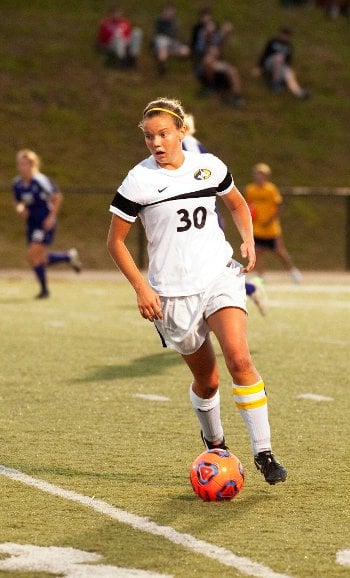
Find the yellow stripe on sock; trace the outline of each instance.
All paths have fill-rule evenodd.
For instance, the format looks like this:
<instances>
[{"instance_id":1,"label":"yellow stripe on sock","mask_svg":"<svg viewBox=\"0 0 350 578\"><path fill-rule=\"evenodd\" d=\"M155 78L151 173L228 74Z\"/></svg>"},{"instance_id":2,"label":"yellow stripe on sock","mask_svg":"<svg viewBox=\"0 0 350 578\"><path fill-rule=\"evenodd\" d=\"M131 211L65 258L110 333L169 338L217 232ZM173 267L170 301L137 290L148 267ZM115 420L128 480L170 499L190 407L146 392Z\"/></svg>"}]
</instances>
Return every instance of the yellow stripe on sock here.
<instances>
[{"instance_id":1,"label":"yellow stripe on sock","mask_svg":"<svg viewBox=\"0 0 350 578\"><path fill-rule=\"evenodd\" d=\"M238 403L240 402L235 402L237 408L245 410L258 408L266 404L267 404L267 399L265 395L263 398L255 401Z\"/></svg>"},{"instance_id":2,"label":"yellow stripe on sock","mask_svg":"<svg viewBox=\"0 0 350 578\"><path fill-rule=\"evenodd\" d=\"M241 396L245 396L257 393L264 390L264 383L265 382L261 381L257 383L257 384L249 386L234 386L232 390L233 394L234 395Z\"/></svg>"}]
</instances>

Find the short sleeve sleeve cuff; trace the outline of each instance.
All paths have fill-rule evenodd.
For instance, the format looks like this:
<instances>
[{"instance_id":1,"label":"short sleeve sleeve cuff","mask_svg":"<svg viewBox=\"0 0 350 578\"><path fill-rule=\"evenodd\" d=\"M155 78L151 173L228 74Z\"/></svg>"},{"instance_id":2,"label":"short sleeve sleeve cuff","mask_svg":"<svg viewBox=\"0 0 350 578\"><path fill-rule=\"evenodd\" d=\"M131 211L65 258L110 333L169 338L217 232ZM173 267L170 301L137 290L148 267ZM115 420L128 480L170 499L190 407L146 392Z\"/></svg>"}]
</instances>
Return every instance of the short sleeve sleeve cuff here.
<instances>
[{"instance_id":1,"label":"short sleeve sleeve cuff","mask_svg":"<svg viewBox=\"0 0 350 578\"><path fill-rule=\"evenodd\" d=\"M229 192L232 188L234 184L234 181L232 175L228 170L226 174L226 175L222 182L218 185L217 190L217 195L222 196Z\"/></svg>"},{"instance_id":2,"label":"short sleeve sleeve cuff","mask_svg":"<svg viewBox=\"0 0 350 578\"><path fill-rule=\"evenodd\" d=\"M118 209L112 205L110 205L109 210L111 213L119 217L128 222L133 223L136 221L137 217L132 217L129 215Z\"/></svg>"},{"instance_id":3,"label":"short sleeve sleeve cuff","mask_svg":"<svg viewBox=\"0 0 350 578\"><path fill-rule=\"evenodd\" d=\"M110 206L110 212L116 215L129 222L135 222L139 212L141 208L141 205L125 197L118 191L113 200Z\"/></svg>"}]
</instances>

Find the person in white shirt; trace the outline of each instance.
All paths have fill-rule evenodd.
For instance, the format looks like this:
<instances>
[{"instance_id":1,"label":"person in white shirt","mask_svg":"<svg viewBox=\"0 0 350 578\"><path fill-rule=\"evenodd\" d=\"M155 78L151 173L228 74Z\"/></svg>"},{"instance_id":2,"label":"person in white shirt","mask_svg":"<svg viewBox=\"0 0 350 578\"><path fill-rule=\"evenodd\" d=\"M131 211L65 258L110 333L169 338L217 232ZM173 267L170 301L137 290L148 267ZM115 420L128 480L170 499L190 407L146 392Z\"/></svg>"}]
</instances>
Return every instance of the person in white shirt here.
<instances>
[{"instance_id":1,"label":"person in white shirt","mask_svg":"<svg viewBox=\"0 0 350 578\"><path fill-rule=\"evenodd\" d=\"M270 485L285 480L288 473L272 454L265 385L251 359L246 334L246 297L243 274L252 270L255 264L255 254L251 215L245 200L234 184L232 176L223 162L211 154L198 154L184 151L181 144L185 134L183 107L176 99L160 98L149 103L144 110L140 127L151 155L132 169L119 187L110 207L113 215L108 237L108 249L116 264L134 288L140 314L155 325L164 346L173 348L181 354L193 375L190 391L191 402L200 423L202 439L208 449L226 446L220 415L219 377L216 357L210 337L211 330L218 340L233 381L233 396L249 432L256 466ZM147 282L137 267L125 244L127 236L137 217L142 220L148 243L149 269ZM215 207L216 194L222 197L242 238L241 257L248 262L243 266L232 259L233 251L218 223Z\"/></svg>"}]
</instances>

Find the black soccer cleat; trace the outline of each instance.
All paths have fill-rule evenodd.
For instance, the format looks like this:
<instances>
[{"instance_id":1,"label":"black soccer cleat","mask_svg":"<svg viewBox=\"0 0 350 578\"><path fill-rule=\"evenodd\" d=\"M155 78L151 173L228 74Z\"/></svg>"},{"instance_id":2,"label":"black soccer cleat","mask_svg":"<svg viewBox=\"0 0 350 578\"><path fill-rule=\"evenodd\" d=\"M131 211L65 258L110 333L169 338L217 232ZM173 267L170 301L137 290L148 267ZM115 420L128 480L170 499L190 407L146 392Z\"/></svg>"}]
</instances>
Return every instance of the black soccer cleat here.
<instances>
[{"instance_id":1,"label":"black soccer cleat","mask_svg":"<svg viewBox=\"0 0 350 578\"><path fill-rule=\"evenodd\" d=\"M34 298L38 300L40 299L44 299L49 298L50 295L48 290L41 290L39 294Z\"/></svg>"},{"instance_id":2,"label":"black soccer cleat","mask_svg":"<svg viewBox=\"0 0 350 578\"><path fill-rule=\"evenodd\" d=\"M218 449L228 450L229 449L225 442L225 438L223 437L222 441L219 443L214 443L207 440L204 436L202 430L201 432L201 436L203 443L207 450Z\"/></svg>"},{"instance_id":3,"label":"black soccer cleat","mask_svg":"<svg viewBox=\"0 0 350 578\"><path fill-rule=\"evenodd\" d=\"M279 482L284 482L287 477L287 471L278 461L274 456L271 451L263 451L254 456L254 462L257 468L264 476L267 483L274 485Z\"/></svg>"}]
</instances>

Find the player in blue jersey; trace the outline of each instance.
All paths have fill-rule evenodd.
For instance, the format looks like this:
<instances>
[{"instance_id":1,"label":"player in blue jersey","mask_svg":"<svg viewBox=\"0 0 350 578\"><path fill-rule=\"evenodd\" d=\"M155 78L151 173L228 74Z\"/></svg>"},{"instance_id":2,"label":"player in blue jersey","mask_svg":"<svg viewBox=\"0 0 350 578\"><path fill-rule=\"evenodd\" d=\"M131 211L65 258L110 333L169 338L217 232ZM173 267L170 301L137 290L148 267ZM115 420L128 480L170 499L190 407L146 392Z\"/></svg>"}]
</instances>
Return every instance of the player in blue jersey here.
<instances>
[{"instance_id":1,"label":"player in blue jersey","mask_svg":"<svg viewBox=\"0 0 350 578\"><path fill-rule=\"evenodd\" d=\"M256 260L251 216L246 202L234 184L233 177L224 163L213 155L206 153L200 155L182 150L182 141L185 135L184 112L178 101L160 97L146 106L140 126L150 155L131 169L119 187L110 207L112 218L108 239L108 249L116 264L135 290L139 311L142 317L154 323L164 346L173 348L183 357L193 377L190 389L190 400L200 424L203 442L208 449L217 447L226 448L226 444L220 414L219 373L216 354L211 341L210 332L214 333L219 343L233 382L233 397L250 435L255 464L270 485L285 481L288 473L272 453L267 401L264 383L251 358L246 335L246 296L243 273L252 271ZM149 263L147 282L126 246L126 238L138 217L146 232ZM242 239L240 252L247 265L241 265L232 259L233 250L219 225L215 209L217 196L221 196Z\"/></svg>"},{"instance_id":2,"label":"player in blue jersey","mask_svg":"<svg viewBox=\"0 0 350 578\"><path fill-rule=\"evenodd\" d=\"M40 172L40 159L36 153L28 149L18 151L16 159L17 163L18 175L15 179L13 185L15 208L18 215L26 221L27 228L26 232L28 245L28 259L39 282L40 291L36 298L41 299L49 297L49 293L46 274L46 267L52 265L64 262L69 263L76 272L81 272L81 263L77 250L73 248L64 252L48 252L48 248L52 243L54 238L58 213L62 204L63 196L49 178Z\"/></svg>"},{"instance_id":3,"label":"player in blue jersey","mask_svg":"<svg viewBox=\"0 0 350 578\"><path fill-rule=\"evenodd\" d=\"M203 145L194 135L196 131L194 118L192 114L185 114L184 120L185 124L186 132L182 142L182 146L183 150L201 154L207 153L207 151ZM262 316L267 315L267 300L265 290L260 279L254 283L251 281L245 281L245 287L247 295L255 304ZM220 227L224 230L224 220L217 209L218 220Z\"/></svg>"}]
</instances>

